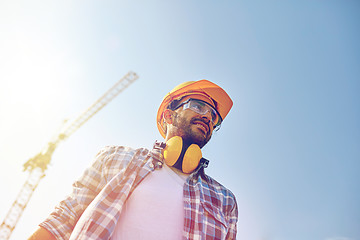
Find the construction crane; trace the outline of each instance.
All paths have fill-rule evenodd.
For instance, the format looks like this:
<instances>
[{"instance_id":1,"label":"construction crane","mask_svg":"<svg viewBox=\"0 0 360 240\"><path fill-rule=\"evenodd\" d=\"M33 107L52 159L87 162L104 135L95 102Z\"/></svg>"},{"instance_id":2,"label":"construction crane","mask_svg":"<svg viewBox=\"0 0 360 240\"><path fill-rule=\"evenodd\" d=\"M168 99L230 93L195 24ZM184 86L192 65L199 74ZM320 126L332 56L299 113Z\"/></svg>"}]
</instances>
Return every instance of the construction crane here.
<instances>
[{"instance_id":1,"label":"construction crane","mask_svg":"<svg viewBox=\"0 0 360 240\"><path fill-rule=\"evenodd\" d=\"M55 138L54 140L49 142L45 148L37 155L27 161L24 165L24 170L29 172L28 178L22 187L16 199L13 203L0 227L0 240L8 240L16 226L16 225L27 205L33 193L41 180L45 175L45 173L51 160L51 157L58 144L62 141L66 139L78 129L87 121L106 105L139 77L133 72L129 72L122 78L101 97L77 118L66 126L63 129Z\"/></svg>"}]
</instances>

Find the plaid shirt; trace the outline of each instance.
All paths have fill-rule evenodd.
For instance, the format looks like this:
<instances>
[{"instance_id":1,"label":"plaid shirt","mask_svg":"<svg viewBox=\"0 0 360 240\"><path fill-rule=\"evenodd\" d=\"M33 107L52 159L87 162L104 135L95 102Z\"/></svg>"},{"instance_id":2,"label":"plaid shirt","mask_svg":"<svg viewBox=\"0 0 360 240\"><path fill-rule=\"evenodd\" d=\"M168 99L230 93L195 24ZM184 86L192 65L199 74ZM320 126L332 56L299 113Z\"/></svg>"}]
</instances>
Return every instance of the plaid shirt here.
<instances>
[{"instance_id":1,"label":"plaid shirt","mask_svg":"<svg viewBox=\"0 0 360 240\"><path fill-rule=\"evenodd\" d=\"M129 148L117 146L106 147L98 153L94 162L74 184L72 193L58 205L48 218L39 225L49 230L57 239L110 239L120 215L123 205L136 186L151 172L162 167L161 149L155 145L151 151L143 148L134 150ZM189 177L184 185L184 224L183 239L236 239L236 227L238 212L235 197L230 191L213 179L205 174L201 164Z\"/></svg>"}]
</instances>

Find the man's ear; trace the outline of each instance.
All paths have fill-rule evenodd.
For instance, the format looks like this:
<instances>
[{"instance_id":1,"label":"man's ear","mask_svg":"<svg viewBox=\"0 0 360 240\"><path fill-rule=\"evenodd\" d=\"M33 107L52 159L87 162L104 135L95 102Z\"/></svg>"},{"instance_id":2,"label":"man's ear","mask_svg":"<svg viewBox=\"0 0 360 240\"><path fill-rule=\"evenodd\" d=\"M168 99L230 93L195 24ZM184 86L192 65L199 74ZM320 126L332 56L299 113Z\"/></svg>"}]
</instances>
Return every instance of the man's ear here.
<instances>
[{"instance_id":1,"label":"man's ear","mask_svg":"<svg viewBox=\"0 0 360 240\"><path fill-rule=\"evenodd\" d=\"M172 124L174 119L173 116L173 111L169 109L166 109L163 114L163 118L166 123L168 124Z\"/></svg>"}]
</instances>

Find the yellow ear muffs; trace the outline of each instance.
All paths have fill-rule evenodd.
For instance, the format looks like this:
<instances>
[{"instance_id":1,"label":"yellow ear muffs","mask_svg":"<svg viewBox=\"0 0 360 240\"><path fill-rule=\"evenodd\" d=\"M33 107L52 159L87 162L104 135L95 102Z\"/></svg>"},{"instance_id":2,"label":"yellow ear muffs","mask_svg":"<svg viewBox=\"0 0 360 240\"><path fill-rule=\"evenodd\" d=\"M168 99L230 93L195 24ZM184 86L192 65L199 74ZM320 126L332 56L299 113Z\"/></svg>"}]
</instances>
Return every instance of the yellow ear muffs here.
<instances>
[{"instance_id":1,"label":"yellow ear muffs","mask_svg":"<svg viewBox=\"0 0 360 240\"><path fill-rule=\"evenodd\" d=\"M190 173L196 169L196 168L199 164L200 160L202 157L202 153L200 147L196 144L191 144L187 149L184 155L183 160L182 167L182 171L185 173Z\"/></svg>"},{"instance_id":2,"label":"yellow ear muffs","mask_svg":"<svg viewBox=\"0 0 360 240\"><path fill-rule=\"evenodd\" d=\"M177 168L186 173L190 173L196 169L199 164L202 157L201 150L199 146L195 144L191 144L190 146L184 146L182 138L178 136L174 136L166 142L166 146L163 152L163 157L164 155L165 162L168 166L172 166Z\"/></svg>"},{"instance_id":3,"label":"yellow ear muffs","mask_svg":"<svg viewBox=\"0 0 360 240\"><path fill-rule=\"evenodd\" d=\"M183 143L182 138L178 136L174 136L176 137L173 137L166 142L166 146L163 152L163 157L164 155L165 162L168 166L172 166L175 165L175 164L179 158L182 151Z\"/></svg>"}]
</instances>

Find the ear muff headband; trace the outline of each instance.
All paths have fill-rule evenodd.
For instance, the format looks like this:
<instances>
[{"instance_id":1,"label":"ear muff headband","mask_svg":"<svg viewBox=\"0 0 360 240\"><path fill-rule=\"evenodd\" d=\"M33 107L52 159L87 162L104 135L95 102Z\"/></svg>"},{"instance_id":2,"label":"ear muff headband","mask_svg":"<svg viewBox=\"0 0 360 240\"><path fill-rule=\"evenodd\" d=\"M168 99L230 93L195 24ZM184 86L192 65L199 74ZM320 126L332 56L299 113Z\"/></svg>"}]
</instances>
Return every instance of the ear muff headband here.
<instances>
[{"instance_id":1,"label":"ear muff headband","mask_svg":"<svg viewBox=\"0 0 360 240\"><path fill-rule=\"evenodd\" d=\"M182 138L178 136L174 136L166 142L166 146L163 152L165 162L168 166L172 166L177 168L188 174L195 170L199 164L202 157L201 150L199 146L195 144L191 144L190 146L184 146Z\"/></svg>"}]
</instances>

